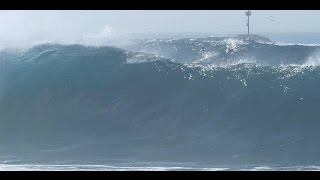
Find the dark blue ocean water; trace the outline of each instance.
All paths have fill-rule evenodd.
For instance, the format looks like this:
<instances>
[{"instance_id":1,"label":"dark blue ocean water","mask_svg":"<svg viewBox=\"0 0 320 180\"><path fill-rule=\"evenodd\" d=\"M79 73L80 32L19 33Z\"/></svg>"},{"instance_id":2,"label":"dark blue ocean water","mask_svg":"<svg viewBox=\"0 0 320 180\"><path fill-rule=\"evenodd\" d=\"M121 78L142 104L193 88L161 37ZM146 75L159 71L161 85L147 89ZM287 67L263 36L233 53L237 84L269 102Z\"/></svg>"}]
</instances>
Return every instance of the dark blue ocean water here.
<instances>
[{"instance_id":1,"label":"dark blue ocean water","mask_svg":"<svg viewBox=\"0 0 320 180\"><path fill-rule=\"evenodd\" d=\"M272 44L248 43L231 39L216 41L211 38L191 38L141 39L117 46L90 47L81 45L70 45L48 44L36 46L26 50L17 52L1 51L0 56L0 129L0 170L22 169L33 170L37 169L46 170L227 170L318 170L320 159L319 123L320 89L319 46L303 44L317 43L316 36L308 40L307 36L297 38L291 42L284 36L270 35L271 40L285 42ZM301 43L299 46L286 43Z\"/></svg>"}]
</instances>

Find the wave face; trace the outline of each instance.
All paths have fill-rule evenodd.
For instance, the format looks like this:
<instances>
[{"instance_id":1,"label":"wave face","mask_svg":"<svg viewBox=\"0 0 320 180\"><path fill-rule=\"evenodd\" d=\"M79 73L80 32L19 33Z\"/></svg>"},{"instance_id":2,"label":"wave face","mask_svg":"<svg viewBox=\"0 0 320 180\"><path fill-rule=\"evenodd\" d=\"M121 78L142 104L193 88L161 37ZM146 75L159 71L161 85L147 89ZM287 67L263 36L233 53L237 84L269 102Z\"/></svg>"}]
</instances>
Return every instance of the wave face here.
<instances>
[{"instance_id":1,"label":"wave face","mask_svg":"<svg viewBox=\"0 0 320 180\"><path fill-rule=\"evenodd\" d=\"M4 162L66 162L71 163L76 161L89 163L116 162L165 162L198 163L215 165L280 164L289 165L314 164L319 162L320 102L320 69L317 65L317 52L320 48L316 46L283 46L268 44L246 44L230 40L217 42L206 39L143 40L120 48L112 47L88 47L77 45L45 45L37 46L23 52L0 52L0 76L0 160Z\"/></svg>"}]
</instances>

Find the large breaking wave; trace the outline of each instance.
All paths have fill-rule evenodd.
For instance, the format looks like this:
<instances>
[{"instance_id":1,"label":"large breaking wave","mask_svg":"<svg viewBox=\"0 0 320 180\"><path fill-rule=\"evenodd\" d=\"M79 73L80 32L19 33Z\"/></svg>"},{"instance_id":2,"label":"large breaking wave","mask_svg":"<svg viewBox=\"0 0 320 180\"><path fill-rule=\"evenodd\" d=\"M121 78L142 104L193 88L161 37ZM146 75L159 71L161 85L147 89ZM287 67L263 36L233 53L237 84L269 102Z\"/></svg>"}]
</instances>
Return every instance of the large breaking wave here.
<instances>
[{"instance_id":1,"label":"large breaking wave","mask_svg":"<svg viewBox=\"0 0 320 180\"><path fill-rule=\"evenodd\" d=\"M167 39L143 40L117 47L90 47L78 45L65 45L49 44L34 47L26 51L18 52L2 51L0 57L0 149L2 161L45 162L79 161L88 163L93 162L185 162L215 164L240 164L268 163L275 164L296 165L318 163L320 159L320 143L319 139L320 125L319 119L320 95L320 71L318 54L320 47L312 46L245 43L233 40L214 41L209 38L201 39Z\"/></svg>"}]
</instances>

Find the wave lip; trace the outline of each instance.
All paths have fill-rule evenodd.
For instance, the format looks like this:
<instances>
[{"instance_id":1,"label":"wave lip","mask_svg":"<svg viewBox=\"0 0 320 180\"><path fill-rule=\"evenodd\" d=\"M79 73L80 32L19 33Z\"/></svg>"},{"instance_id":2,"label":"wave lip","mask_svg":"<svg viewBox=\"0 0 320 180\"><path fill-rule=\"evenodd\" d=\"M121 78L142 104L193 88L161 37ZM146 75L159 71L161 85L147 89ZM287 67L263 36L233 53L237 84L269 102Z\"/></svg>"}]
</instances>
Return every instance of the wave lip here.
<instances>
[{"instance_id":1,"label":"wave lip","mask_svg":"<svg viewBox=\"0 0 320 180\"><path fill-rule=\"evenodd\" d=\"M320 57L317 55L320 47L316 45L305 45L292 44L288 45L279 43L275 44L253 43L243 42L232 38L219 41L209 38L186 38L182 39L163 39L143 40L137 41L128 45L122 45L123 48L133 51L144 52L160 56L169 58L179 63L196 63L216 65L226 65L235 64L241 62L253 62L260 65L286 65L295 64L302 65L310 63L308 60L312 56Z\"/></svg>"}]
</instances>

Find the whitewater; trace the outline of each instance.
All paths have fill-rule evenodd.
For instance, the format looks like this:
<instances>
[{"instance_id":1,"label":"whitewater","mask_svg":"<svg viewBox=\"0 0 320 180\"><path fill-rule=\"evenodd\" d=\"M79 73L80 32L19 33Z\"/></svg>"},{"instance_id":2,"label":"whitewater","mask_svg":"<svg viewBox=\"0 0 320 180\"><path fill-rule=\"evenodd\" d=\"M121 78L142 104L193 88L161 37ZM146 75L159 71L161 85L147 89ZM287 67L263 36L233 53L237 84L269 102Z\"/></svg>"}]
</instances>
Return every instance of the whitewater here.
<instances>
[{"instance_id":1,"label":"whitewater","mask_svg":"<svg viewBox=\"0 0 320 180\"><path fill-rule=\"evenodd\" d=\"M65 45L59 44L43 44L19 51L6 48L0 52L0 170L179 170L320 170L319 112L320 102L320 47L316 44L299 44L243 42L232 38L219 41L209 38L136 39L126 43L113 44L106 46Z\"/></svg>"}]
</instances>

